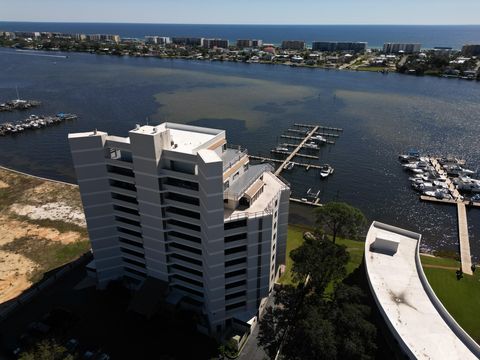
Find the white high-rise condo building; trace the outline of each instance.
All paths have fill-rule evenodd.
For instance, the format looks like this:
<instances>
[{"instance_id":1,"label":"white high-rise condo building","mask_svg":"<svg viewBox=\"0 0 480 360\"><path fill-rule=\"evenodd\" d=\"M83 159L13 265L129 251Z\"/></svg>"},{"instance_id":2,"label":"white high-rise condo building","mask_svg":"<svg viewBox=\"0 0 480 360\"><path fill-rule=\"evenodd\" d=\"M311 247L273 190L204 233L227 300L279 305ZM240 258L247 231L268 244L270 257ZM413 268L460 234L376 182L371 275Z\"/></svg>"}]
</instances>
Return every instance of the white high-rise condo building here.
<instances>
[{"instance_id":1,"label":"white high-rise condo building","mask_svg":"<svg viewBox=\"0 0 480 360\"><path fill-rule=\"evenodd\" d=\"M112 279L125 278L140 287L149 279L154 278L168 284L169 298L183 298L201 310L210 333L220 333L233 322L247 323L255 320L272 290L279 267L285 263L288 216L289 186L272 173L273 168L270 164L250 165L247 152L239 147L227 147L225 131L171 123L164 123L157 126L138 126L125 137L112 136L100 131L70 134L69 142L83 202L94 259L86 268L96 277L98 287L103 287Z\"/></svg>"}]
</instances>

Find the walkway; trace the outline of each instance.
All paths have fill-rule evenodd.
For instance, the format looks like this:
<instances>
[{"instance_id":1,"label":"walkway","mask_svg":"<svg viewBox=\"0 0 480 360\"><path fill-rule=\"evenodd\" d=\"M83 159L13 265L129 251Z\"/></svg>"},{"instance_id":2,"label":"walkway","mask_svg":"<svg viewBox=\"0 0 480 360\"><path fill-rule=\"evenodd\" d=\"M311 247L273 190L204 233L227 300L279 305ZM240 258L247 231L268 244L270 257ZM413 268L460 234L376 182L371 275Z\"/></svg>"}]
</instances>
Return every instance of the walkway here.
<instances>
[{"instance_id":1,"label":"walkway","mask_svg":"<svg viewBox=\"0 0 480 360\"><path fill-rule=\"evenodd\" d=\"M469 275L473 275L472 268L470 249L468 230L466 210L466 207L464 203L457 203L458 225L459 234L460 250L461 260L462 272Z\"/></svg>"}]
</instances>

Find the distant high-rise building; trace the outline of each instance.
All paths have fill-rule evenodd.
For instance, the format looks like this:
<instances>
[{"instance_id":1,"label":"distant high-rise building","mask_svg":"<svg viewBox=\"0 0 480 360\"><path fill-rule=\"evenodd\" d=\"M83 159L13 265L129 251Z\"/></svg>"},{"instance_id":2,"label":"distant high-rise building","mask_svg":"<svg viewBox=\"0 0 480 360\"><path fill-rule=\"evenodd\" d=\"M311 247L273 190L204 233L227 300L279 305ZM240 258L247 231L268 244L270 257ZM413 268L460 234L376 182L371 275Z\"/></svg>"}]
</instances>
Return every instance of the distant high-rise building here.
<instances>
[{"instance_id":1,"label":"distant high-rise building","mask_svg":"<svg viewBox=\"0 0 480 360\"><path fill-rule=\"evenodd\" d=\"M203 47L209 49L218 48L222 48L227 49L229 46L229 41L224 39L203 39Z\"/></svg>"},{"instance_id":2,"label":"distant high-rise building","mask_svg":"<svg viewBox=\"0 0 480 360\"><path fill-rule=\"evenodd\" d=\"M383 52L387 54L396 53L401 53L410 54L417 53L421 51L421 44L417 43L385 43L383 47Z\"/></svg>"},{"instance_id":3,"label":"distant high-rise building","mask_svg":"<svg viewBox=\"0 0 480 360\"><path fill-rule=\"evenodd\" d=\"M237 40L237 47L240 48L257 48L262 46L263 45L263 41L262 40L252 39L241 39Z\"/></svg>"},{"instance_id":4,"label":"distant high-rise building","mask_svg":"<svg viewBox=\"0 0 480 360\"><path fill-rule=\"evenodd\" d=\"M145 36L145 43L147 44L162 45L166 45L171 43L171 39L169 37L153 36Z\"/></svg>"},{"instance_id":5,"label":"distant high-rise building","mask_svg":"<svg viewBox=\"0 0 480 360\"><path fill-rule=\"evenodd\" d=\"M112 42L119 43L120 41L121 40L119 35L105 34L88 34L90 35L86 35L87 40L95 42Z\"/></svg>"},{"instance_id":6,"label":"distant high-rise building","mask_svg":"<svg viewBox=\"0 0 480 360\"><path fill-rule=\"evenodd\" d=\"M331 52L341 51L350 52L362 52L366 51L367 47L367 42L329 42L314 41L312 44L312 51Z\"/></svg>"},{"instance_id":7,"label":"distant high-rise building","mask_svg":"<svg viewBox=\"0 0 480 360\"><path fill-rule=\"evenodd\" d=\"M303 50L306 48L306 44L305 41L295 40L283 40L281 45L282 49L287 50Z\"/></svg>"},{"instance_id":8,"label":"distant high-rise building","mask_svg":"<svg viewBox=\"0 0 480 360\"><path fill-rule=\"evenodd\" d=\"M169 290L169 299L187 299L189 305L199 309L211 333L221 333L227 325L237 322L244 324L256 317L272 290L280 265L286 262L286 241L290 190L285 182L273 174L273 167L268 164L251 165L246 150L227 146L225 131L171 123L164 123L157 126L138 126L125 137L112 136L100 131L70 134L69 141L85 213L94 259L87 267L88 273L96 278L98 286L103 287L111 280L123 278L140 288L144 284L161 281Z\"/></svg>"},{"instance_id":9,"label":"distant high-rise building","mask_svg":"<svg viewBox=\"0 0 480 360\"><path fill-rule=\"evenodd\" d=\"M204 38L188 37L172 37L172 43L176 45L182 45L187 46L198 47L202 46Z\"/></svg>"},{"instance_id":10,"label":"distant high-rise building","mask_svg":"<svg viewBox=\"0 0 480 360\"><path fill-rule=\"evenodd\" d=\"M465 56L480 56L480 44L476 45L477 44L467 44L462 47L462 54Z\"/></svg>"}]
</instances>

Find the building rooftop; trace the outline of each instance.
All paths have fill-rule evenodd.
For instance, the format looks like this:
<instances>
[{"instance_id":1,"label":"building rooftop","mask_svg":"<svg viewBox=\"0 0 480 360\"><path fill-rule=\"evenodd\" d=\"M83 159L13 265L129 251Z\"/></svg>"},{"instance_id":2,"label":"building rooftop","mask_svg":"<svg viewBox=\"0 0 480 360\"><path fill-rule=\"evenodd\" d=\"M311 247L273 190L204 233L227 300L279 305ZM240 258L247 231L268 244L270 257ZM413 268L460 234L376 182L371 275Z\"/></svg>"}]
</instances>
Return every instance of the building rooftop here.
<instances>
[{"instance_id":1,"label":"building rooftop","mask_svg":"<svg viewBox=\"0 0 480 360\"><path fill-rule=\"evenodd\" d=\"M247 208L240 207L234 210L225 209L224 216L225 219L239 217L247 216L251 216L258 213L270 210L274 198L282 188L286 186L285 184L274 175L267 169L263 168L259 175L257 177L263 173L263 180L264 186L262 194ZM249 188L249 187L253 187L257 184L255 180L250 186L245 189L246 192Z\"/></svg>"},{"instance_id":2,"label":"building rooftop","mask_svg":"<svg viewBox=\"0 0 480 360\"><path fill-rule=\"evenodd\" d=\"M421 235L380 223L374 221L369 230L365 245L365 266L370 287L381 312L396 338L411 358L424 359L473 359L477 358L464 342L472 339L460 328L446 311L438 300L427 282L419 260L418 249Z\"/></svg>"}]
</instances>

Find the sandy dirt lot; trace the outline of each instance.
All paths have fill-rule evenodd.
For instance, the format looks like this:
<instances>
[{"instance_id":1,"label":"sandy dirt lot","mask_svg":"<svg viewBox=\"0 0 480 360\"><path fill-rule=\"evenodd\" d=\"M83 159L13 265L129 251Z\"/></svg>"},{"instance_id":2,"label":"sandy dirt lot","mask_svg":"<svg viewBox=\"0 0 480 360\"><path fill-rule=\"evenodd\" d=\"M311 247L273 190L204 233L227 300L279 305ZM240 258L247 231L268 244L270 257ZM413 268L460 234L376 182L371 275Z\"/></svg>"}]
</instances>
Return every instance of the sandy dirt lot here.
<instances>
[{"instance_id":1,"label":"sandy dirt lot","mask_svg":"<svg viewBox=\"0 0 480 360\"><path fill-rule=\"evenodd\" d=\"M77 187L20 174L0 168L0 304L14 298L30 287L35 279L41 278L42 274L75 259L88 249L88 241L82 205Z\"/></svg>"}]
</instances>

